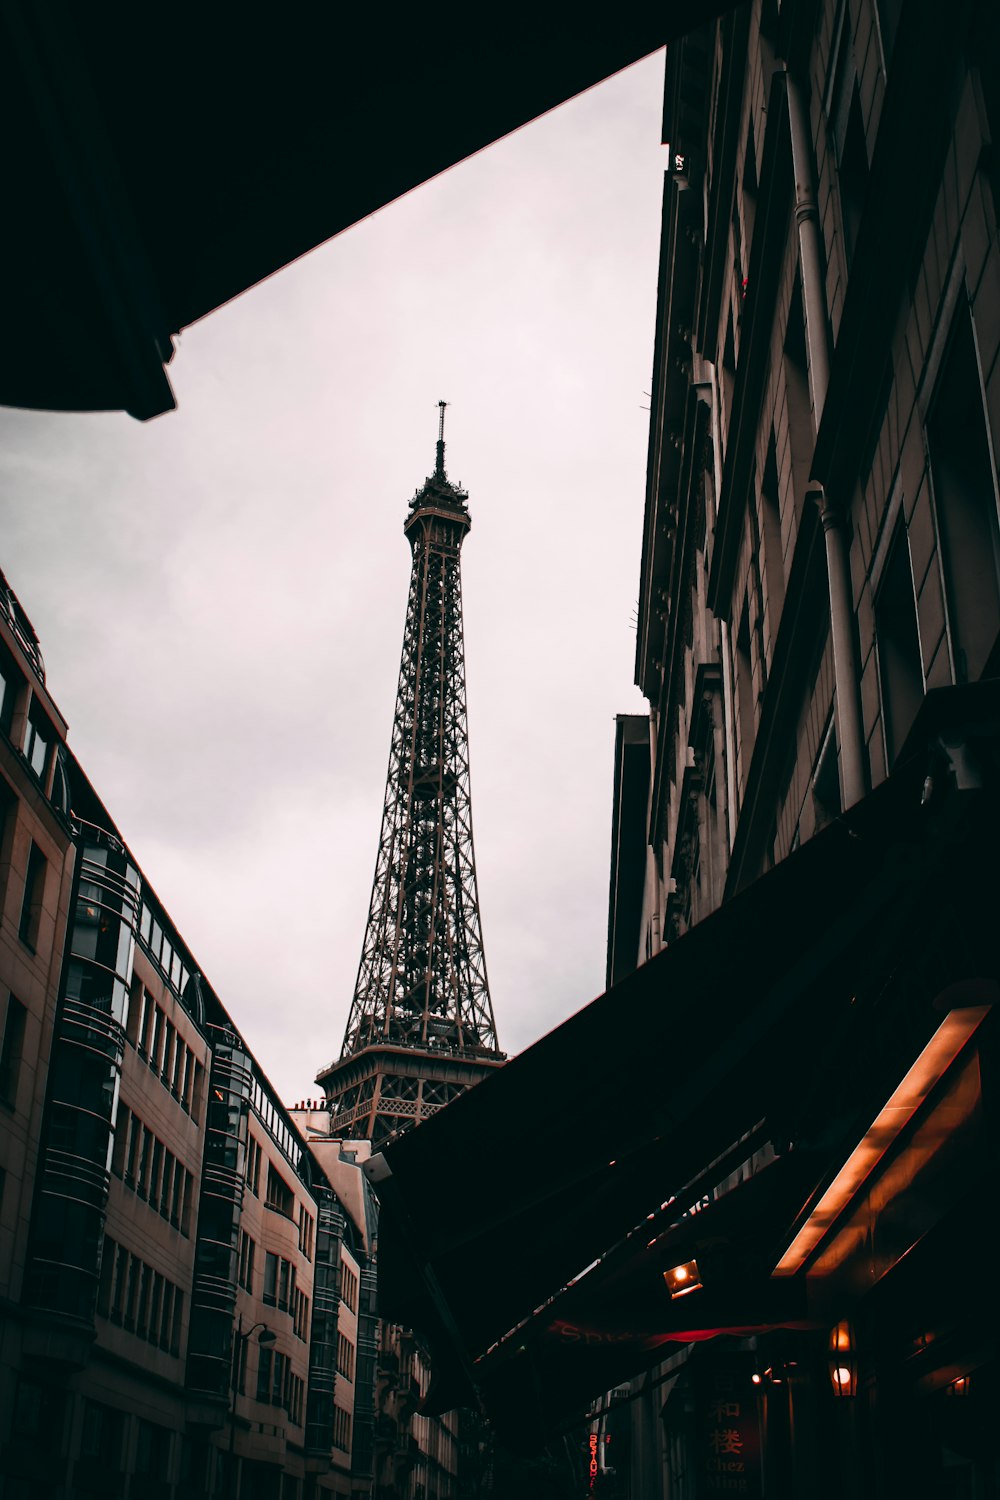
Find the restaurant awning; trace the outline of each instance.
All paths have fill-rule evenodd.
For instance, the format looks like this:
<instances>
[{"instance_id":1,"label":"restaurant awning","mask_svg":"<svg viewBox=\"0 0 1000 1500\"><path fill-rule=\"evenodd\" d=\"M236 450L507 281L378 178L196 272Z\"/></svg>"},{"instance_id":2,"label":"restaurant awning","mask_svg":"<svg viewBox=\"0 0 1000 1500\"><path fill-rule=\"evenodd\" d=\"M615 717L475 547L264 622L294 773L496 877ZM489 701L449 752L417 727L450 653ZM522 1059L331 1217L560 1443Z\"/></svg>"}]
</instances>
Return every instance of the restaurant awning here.
<instances>
[{"instance_id":1,"label":"restaurant awning","mask_svg":"<svg viewBox=\"0 0 1000 1500\"><path fill-rule=\"evenodd\" d=\"M965 934L952 966L995 975L998 967L990 904L996 900L996 748L1000 740L1000 697L994 684L930 693L894 773L880 788L674 944L434 1118L386 1148L370 1167L382 1205L379 1245L380 1312L427 1335L435 1352L434 1410L480 1397L508 1441L531 1445L579 1411L582 1403L653 1361L669 1340L801 1324L810 1315L801 1281L771 1275L791 1235L869 1121L939 1028L941 982L928 957L943 931ZM695 1297L671 1297L663 1272L696 1258L705 1284ZM740 1168L754 1175L731 1192Z\"/></svg>"},{"instance_id":2,"label":"restaurant awning","mask_svg":"<svg viewBox=\"0 0 1000 1500\"><path fill-rule=\"evenodd\" d=\"M0 103L7 146L4 167L5 232L0 243L3 339L0 343L0 403L66 409L122 408L146 418L174 405L164 368L172 355L171 336L284 265L453 164L726 9L733 0L672 0L603 6L513 4L483 9L445 0L432 8L349 6L298 0L284 6L191 4L145 7L113 0L91 7L72 7L64 0L11 0L0 11Z\"/></svg>"}]
</instances>

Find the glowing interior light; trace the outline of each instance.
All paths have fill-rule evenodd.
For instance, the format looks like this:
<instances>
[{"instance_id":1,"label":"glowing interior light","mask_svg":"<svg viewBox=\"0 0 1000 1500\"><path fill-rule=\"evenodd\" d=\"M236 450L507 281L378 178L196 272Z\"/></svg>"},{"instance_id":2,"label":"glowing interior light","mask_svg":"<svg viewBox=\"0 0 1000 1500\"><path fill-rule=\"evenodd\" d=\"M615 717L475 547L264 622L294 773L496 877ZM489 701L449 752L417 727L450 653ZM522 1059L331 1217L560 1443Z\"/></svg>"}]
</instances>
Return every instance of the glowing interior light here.
<instances>
[{"instance_id":1,"label":"glowing interior light","mask_svg":"<svg viewBox=\"0 0 1000 1500\"><path fill-rule=\"evenodd\" d=\"M843 1366L838 1366L834 1372L834 1379L838 1385L845 1386L850 1384L851 1380L851 1371L847 1368Z\"/></svg>"},{"instance_id":2,"label":"glowing interior light","mask_svg":"<svg viewBox=\"0 0 1000 1500\"><path fill-rule=\"evenodd\" d=\"M989 1012L990 1006L970 1006L952 1010L939 1027L846 1161L776 1265L773 1275L790 1275L799 1271L894 1142Z\"/></svg>"}]
</instances>

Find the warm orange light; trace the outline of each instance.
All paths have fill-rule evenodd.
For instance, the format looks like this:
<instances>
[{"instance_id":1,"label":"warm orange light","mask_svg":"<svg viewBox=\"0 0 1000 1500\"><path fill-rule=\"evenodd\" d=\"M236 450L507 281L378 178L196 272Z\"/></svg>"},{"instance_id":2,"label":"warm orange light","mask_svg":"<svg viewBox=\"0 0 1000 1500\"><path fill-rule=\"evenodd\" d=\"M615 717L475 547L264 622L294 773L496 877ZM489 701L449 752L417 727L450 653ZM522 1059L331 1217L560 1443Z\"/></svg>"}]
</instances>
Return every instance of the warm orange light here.
<instances>
[{"instance_id":1,"label":"warm orange light","mask_svg":"<svg viewBox=\"0 0 1000 1500\"><path fill-rule=\"evenodd\" d=\"M755 1371L751 1376L751 1380L753 1384L757 1385L761 1384L762 1378L760 1374Z\"/></svg>"},{"instance_id":2,"label":"warm orange light","mask_svg":"<svg viewBox=\"0 0 1000 1500\"><path fill-rule=\"evenodd\" d=\"M833 1372L833 1378L836 1384L842 1387L850 1384L851 1380L851 1373L850 1369L844 1366L837 1366Z\"/></svg>"},{"instance_id":3,"label":"warm orange light","mask_svg":"<svg viewBox=\"0 0 1000 1500\"><path fill-rule=\"evenodd\" d=\"M844 1164L776 1265L773 1274L780 1276L796 1274L801 1268L880 1161L989 1012L990 1006L975 1006L952 1010L930 1040Z\"/></svg>"},{"instance_id":4,"label":"warm orange light","mask_svg":"<svg viewBox=\"0 0 1000 1500\"><path fill-rule=\"evenodd\" d=\"M684 1295L701 1288L700 1277L696 1260L692 1260L673 1267L663 1273L665 1283L672 1298Z\"/></svg>"}]
</instances>

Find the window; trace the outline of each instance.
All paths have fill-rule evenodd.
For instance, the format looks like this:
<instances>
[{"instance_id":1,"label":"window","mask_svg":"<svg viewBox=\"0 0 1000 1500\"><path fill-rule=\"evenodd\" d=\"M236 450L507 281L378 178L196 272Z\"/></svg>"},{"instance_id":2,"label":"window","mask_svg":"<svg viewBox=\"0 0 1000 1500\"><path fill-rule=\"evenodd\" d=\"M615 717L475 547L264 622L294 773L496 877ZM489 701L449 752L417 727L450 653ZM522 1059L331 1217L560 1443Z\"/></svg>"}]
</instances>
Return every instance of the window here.
<instances>
[{"instance_id":1,"label":"window","mask_svg":"<svg viewBox=\"0 0 1000 1500\"><path fill-rule=\"evenodd\" d=\"M277 1297L277 1287L278 1257L268 1250L265 1255L263 1294L263 1301L267 1304L272 1306L276 1305Z\"/></svg>"},{"instance_id":2,"label":"window","mask_svg":"<svg viewBox=\"0 0 1000 1500\"><path fill-rule=\"evenodd\" d=\"M308 1340L309 1318L309 1299L304 1293L297 1289L295 1293L294 1304L294 1330L297 1337L304 1342Z\"/></svg>"},{"instance_id":3,"label":"window","mask_svg":"<svg viewBox=\"0 0 1000 1500\"><path fill-rule=\"evenodd\" d=\"M340 1297L352 1312L357 1312L358 1277L351 1267L342 1263L341 1274Z\"/></svg>"},{"instance_id":4,"label":"window","mask_svg":"<svg viewBox=\"0 0 1000 1500\"><path fill-rule=\"evenodd\" d=\"M23 1048L27 1013L26 1008L12 995L8 995L0 1054L0 1102L11 1108L15 1107Z\"/></svg>"},{"instance_id":5,"label":"window","mask_svg":"<svg viewBox=\"0 0 1000 1500\"><path fill-rule=\"evenodd\" d=\"M908 545L904 528L899 524L892 540L875 601L875 622L887 763L891 767L919 708L923 695L921 655Z\"/></svg>"},{"instance_id":6,"label":"window","mask_svg":"<svg viewBox=\"0 0 1000 1500\"><path fill-rule=\"evenodd\" d=\"M314 1232L314 1221L303 1203L299 1210L299 1249L308 1260L312 1259Z\"/></svg>"},{"instance_id":7,"label":"window","mask_svg":"<svg viewBox=\"0 0 1000 1500\"><path fill-rule=\"evenodd\" d=\"M168 1481L171 1453L171 1443L172 1435L168 1429L145 1419L140 1419L138 1423L135 1463L135 1472L139 1475L149 1476Z\"/></svg>"},{"instance_id":8,"label":"window","mask_svg":"<svg viewBox=\"0 0 1000 1500\"><path fill-rule=\"evenodd\" d=\"M149 1343L174 1354L178 1354L183 1295L167 1278L144 1263L140 1258L106 1237L103 1245L98 1310L114 1323L122 1325Z\"/></svg>"},{"instance_id":9,"label":"window","mask_svg":"<svg viewBox=\"0 0 1000 1500\"><path fill-rule=\"evenodd\" d=\"M349 1451L351 1444L351 1415L345 1410L335 1403L334 1408L333 1437L333 1446L343 1451Z\"/></svg>"},{"instance_id":10,"label":"window","mask_svg":"<svg viewBox=\"0 0 1000 1500\"><path fill-rule=\"evenodd\" d=\"M753 687L753 679L749 614L749 602L745 601L741 613L739 626L735 640L735 675L737 691L737 707L739 719L740 758L743 786L746 784L756 731L755 698Z\"/></svg>"},{"instance_id":11,"label":"window","mask_svg":"<svg viewBox=\"0 0 1000 1500\"><path fill-rule=\"evenodd\" d=\"M255 1243L251 1236L241 1229L240 1231L239 1248L238 1279L240 1285L249 1292L253 1292L253 1278Z\"/></svg>"},{"instance_id":12,"label":"window","mask_svg":"<svg viewBox=\"0 0 1000 1500\"><path fill-rule=\"evenodd\" d=\"M354 1382L355 1358L355 1345L342 1333L338 1333L337 1362L337 1371L350 1382Z\"/></svg>"},{"instance_id":13,"label":"window","mask_svg":"<svg viewBox=\"0 0 1000 1500\"><path fill-rule=\"evenodd\" d=\"M15 702L24 680L5 648L0 647L0 730L9 736L12 723Z\"/></svg>"},{"instance_id":14,"label":"window","mask_svg":"<svg viewBox=\"0 0 1000 1500\"><path fill-rule=\"evenodd\" d=\"M124 1422L122 1413L97 1402L85 1399L80 1444L80 1457L96 1460L108 1469L119 1470L121 1463Z\"/></svg>"},{"instance_id":15,"label":"window","mask_svg":"<svg viewBox=\"0 0 1000 1500\"><path fill-rule=\"evenodd\" d=\"M32 841L30 846L19 926L19 937L33 952L36 950L43 899L47 863L43 854L36 844Z\"/></svg>"},{"instance_id":16,"label":"window","mask_svg":"<svg viewBox=\"0 0 1000 1500\"><path fill-rule=\"evenodd\" d=\"M295 1200L293 1191L269 1161L267 1179L267 1190L265 1203L267 1207L289 1218L293 1217Z\"/></svg>"},{"instance_id":17,"label":"window","mask_svg":"<svg viewBox=\"0 0 1000 1500\"><path fill-rule=\"evenodd\" d=\"M24 749L24 754L32 770L39 780L44 782L50 745L52 741L52 729L37 709L32 705L27 724Z\"/></svg>"},{"instance_id":18,"label":"window","mask_svg":"<svg viewBox=\"0 0 1000 1500\"><path fill-rule=\"evenodd\" d=\"M260 1143L251 1132L248 1136L246 1164L246 1181L250 1190L255 1196L259 1195L259 1188L261 1153Z\"/></svg>"},{"instance_id":19,"label":"window","mask_svg":"<svg viewBox=\"0 0 1000 1500\"><path fill-rule=\"evenodd\" d=\"M270 1396L274 1350L269 1346L258 1345L258 1373L256 1399L262 1402L269 1402Z\"/></svg>"},{"instance_id":20,"label":"window","mask_svg":"<svg viewBox=\"0 0 1000 1500\"><path fill-rule=\"evenodd\" d=\"M843 14L835 71L827 102L830 127L838 168L841 212L846 260L851 263L867 195L869 167L849 14Z\"/></svg>"},{"instance_id":21,"label":"window","mask_svg":"<svg viewBox=\"0 0 1000 1500\"><path fill-rule=\"evenodd\" d=\"M991 662L1000 632L1000 537L998 533L997 498L972 321L967 301L963 298L954 322L926 428L933 489L939 527L949 622L952 634L956 677L959 682L974 681L996 670Z\"/></svg>"}]
</instances>

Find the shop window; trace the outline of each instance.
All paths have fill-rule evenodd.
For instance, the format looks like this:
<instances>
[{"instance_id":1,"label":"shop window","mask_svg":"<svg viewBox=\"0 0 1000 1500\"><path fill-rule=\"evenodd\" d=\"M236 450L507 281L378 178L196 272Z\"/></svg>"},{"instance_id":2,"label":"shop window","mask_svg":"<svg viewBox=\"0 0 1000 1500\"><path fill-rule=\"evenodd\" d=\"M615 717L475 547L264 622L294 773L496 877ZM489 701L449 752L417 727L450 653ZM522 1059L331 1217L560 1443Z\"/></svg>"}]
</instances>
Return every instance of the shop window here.
<instances>
[{"instance_id":1,"label":"shop window","mask_svg":"<svg viewBox=\"0 0 1000 1500\"><path fill-rule=\"evenodd\" d=\"M964 297L954 322L926 428L957 680L965 683L996 672L996 645L1000 634L1000 538L998 534L997 493L970 309Z\"/></svg>"},{"instance_id":2,"label":"shop window","mask_svg":"<svg viewBox=\"0 0 1000 1500\"><path fill-rule=\"evenodd\" d=\"M0 1102L13 1109L16 1105L17 1090L20 1074L27 1014L26 1008L12 995L8 995L0 1052Z\"/></svg>"},{"instance_id":3,"label":"shop window","mask_svg":"<svg viewBox=\"0 0 1000 1500\"><path fill-rule=\"evenodd\" d=\"M30 846L19 926L19 937L32 952L36 951L44 891L47 862L39 847L32 841Z\"/></svg>"},{"instance_id":4,"label":"shop window","mask_svg":"<svg viewBox=\"0 0 1000 1500\"><path fill-rule=\"evenodd\" d=\"M888 766L892 765L921 704L924 691L919 637L909 551L905 531L900 523L891 543L875 600L875 620L884 733Z\"/></svg>"}]
</instances>

